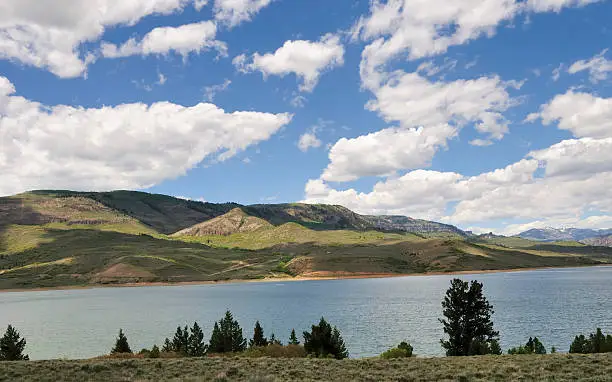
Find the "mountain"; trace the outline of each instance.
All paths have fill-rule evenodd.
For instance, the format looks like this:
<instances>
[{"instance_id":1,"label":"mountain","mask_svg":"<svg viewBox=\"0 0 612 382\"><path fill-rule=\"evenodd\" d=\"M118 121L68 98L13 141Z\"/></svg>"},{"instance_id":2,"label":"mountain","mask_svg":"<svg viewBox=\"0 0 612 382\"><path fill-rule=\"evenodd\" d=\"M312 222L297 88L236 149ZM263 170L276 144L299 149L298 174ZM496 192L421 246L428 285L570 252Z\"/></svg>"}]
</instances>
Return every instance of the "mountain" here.
<instances>
[{"instance_id":1,"label":"mountain","mask_svg":"<svg viewBox=\"0 0 612 382\"><path fill-rule=\"evenodd\" d=\"M612 235L606 235L608 236L603 236L593 237L582 240L582 243L593 246L597 246L612 247Z\"/></svg>"},{"instance_id":2,"label":"mountain","mask_svg":"<svg viewBox=\"0 0 612 382\"><path fill-rule=\"evenodd\" d=\"M400 216L366 216L337 205L284 204L243 206L235 203L205 203L180 199L169 196L127 191L99 192L35 191L8 197L0 197L0 289L79 286L155 282L166 283L304 277L356 277L438 272L473 271L523 268L612 264L612 248L594 247L580 244L546 243L517 238L474 236L450 225Z\"/></svg>"},{"instance_id":3,"label":"mountain","mask_svg":"<svg viewBox=\"0 0 612 382\"><path fill-rule=\"evenodd\" d=\"M194 236L217 235L228 235L238 233L251 232L267 228L274 226L263 219L247 215L242 209L237 207L225 214L204 222L182 230L171 236Z\"/></svg>"},{"instance_id":4,"label":"mountain","mask_svg":"<svg viewBox=\"0 0 612 382\"><path fill-rule=\"evenodd\" d=\"M612 235L612 229L595 230L591 229L565 228L560 229L550 228L545 228L543 229L531 229L516 235L522 238L537 241L577 241L581 242L587 239L596 238L598 237Z\"/></svg>"},{"instance_id":5,"label":"mountain","mask_svg":"<svg viewBox=\"0 0 612 382\"><path fill-rule=\"evenodd\" d=\"M365 218L371 223L374 228L385 231L399 231L415 233L447 233L465 237L470 236L469 234L454 226L425 220L411 218L404 216L390 216L382 215L380 216L366 216Z\"/></svg>"}]
</instances>

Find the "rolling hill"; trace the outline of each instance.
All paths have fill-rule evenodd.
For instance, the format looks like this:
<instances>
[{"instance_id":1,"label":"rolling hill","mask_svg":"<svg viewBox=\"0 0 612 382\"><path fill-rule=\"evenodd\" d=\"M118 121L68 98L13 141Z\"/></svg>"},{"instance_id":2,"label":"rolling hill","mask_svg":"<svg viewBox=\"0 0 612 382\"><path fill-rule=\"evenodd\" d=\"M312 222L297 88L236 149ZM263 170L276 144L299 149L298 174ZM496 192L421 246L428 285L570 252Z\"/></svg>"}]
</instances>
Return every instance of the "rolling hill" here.
<instances>
[{"instance_id":1,"label":"rolling hill","mask_svg":"<svg viewBox=\"0 0 612 382\"><path fill-rule=\"evenodd\" d=\"M341 206L296 204L258 205L244 206L234 203L213 204L184 200L168 196L126 191L103 192L36 191L0 199L0 289L79 286L155 282L187 282L307 277L384 276L402 274L539 267L592 265L612 263L612 248L594 247L581 244L545 243L516 238L493 237L489 238L476 237L449 225L406 217L360 215Z\"/></svg>"},{"instance_id":2,"label":"rolling hill","mask_svg":"<svg viewBox=\"0 0 612 382\"><path fill-rule=\"evenodd\" d=\"M516 235L525 239L539 241L577 241L582 242L586 240L612 235L612 229L595 230L591 229L565 228L560 229L552 228L546 228L542 229L531 229Z\"/></svg>"}]
</instances>

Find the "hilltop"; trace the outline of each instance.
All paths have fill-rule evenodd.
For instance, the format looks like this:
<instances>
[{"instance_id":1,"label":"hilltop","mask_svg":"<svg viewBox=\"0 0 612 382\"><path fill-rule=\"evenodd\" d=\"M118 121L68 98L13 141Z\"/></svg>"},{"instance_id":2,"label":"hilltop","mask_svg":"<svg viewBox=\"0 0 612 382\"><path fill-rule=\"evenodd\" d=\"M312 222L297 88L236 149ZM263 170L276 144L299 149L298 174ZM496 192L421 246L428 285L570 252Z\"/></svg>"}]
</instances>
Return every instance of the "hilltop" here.
<instances>
[{"instance_id":1,"label":"hilltop","mask_svg":"<svg viewBox=\"0 0 612 382\"><path fill-rule=\"evenodd\" d=\"M79 286L153 282L191 282L279 278L380 276L420 273L495 270L522 268L590 265L612 263L612 249L575 243L544 243L518 238L474 236L450 225L407 217L360 215L344 207L332 205L284 204L246 206L235 203L214 204L185 200L169 196L127 191L102 192L35 191L0 199L0 289Z\"/></svg>"},{"instance_id":2,"label":"hilltop","mask_svg":"<svg viewBox=\"0 0 612 382\"><path fill-rule=\"evenodd\" d=\"M523 232L517 235L519 237L531 240L540 241L576 241L588 244L592 244L597 242L597 239L612 236L612 229L604 229L600 230L590 229L568 228L563 228L559 229L550 227L549 228L537 229L531 229ZM604 239L603 243L607 243Z\"/></svg>"}]
</instances>

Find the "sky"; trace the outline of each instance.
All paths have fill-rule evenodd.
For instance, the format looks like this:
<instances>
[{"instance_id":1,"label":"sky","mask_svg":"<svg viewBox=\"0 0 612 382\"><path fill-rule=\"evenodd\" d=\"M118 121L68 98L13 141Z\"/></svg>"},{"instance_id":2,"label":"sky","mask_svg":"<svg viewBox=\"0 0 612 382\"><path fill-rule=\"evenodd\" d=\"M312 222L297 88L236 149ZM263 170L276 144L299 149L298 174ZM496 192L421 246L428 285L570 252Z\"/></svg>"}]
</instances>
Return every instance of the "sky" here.
<instances>
[{"instance_id":1,"label":"sky","mask_svg":"<svg viewBox=\"0 0 612 382\"><path fill-rule=\"evenodd\" d=\"M612 1L597 0L213 0L0 0L0 195L11 195L34 189L62 189L101 191L120 189L139 190L210 202L267 203L298 202L340 204L362 214L394 214L439 221L477 232L513 234L532 228L551 227L612 228L612 50Z\"/></svg>"}]
</instances>

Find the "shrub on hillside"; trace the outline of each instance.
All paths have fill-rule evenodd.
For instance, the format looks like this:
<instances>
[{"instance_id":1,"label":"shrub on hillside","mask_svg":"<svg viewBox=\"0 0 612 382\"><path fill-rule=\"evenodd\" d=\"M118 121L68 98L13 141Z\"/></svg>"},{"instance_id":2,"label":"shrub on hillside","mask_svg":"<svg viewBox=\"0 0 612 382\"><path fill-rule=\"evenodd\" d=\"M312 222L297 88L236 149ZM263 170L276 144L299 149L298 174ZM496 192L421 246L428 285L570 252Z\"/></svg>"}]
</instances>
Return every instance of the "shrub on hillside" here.
<instances>
[{"instance_id":1,"label":"shrub on hillside","mask_svg":"<svg viewBox=\"0 0 612 382\"><path fill-rule=\"evenodd\" d=\"M284 346L276 344L271 344L264 347L252 347L246 350L242 355L246 357L253 358L267 357L274 358L303 358L307 356L306 351L303 346L295 345L290 345Z\"/></svg>"},{"instance_id":2,"label":"shrub on hillside","mask_svg":"<svg viewBox=\"0 0 612 382\"><path fill-rule=\"evenodd\" d=\"M312 325L311 332L303 332L304 340L304 347L307 353L312 356L325 358L330 356L337 359L343 359L348 357L349 355L339 330L335 327L333 327L322 317L318 325Z\"/></svg>"},{"instance_id":3,"label":"shrub on hillside","mask_svg":"<svg viewBox=\"0 0 612 382\"><path fill-rule=\"evenodd\" d=\"M385 359L402 358L409 358L413 356L413 348L408 342L402 342L396 347L388 350L381 354L381 358Z\"/></svg>"},{"instance_id":4,"label":"shrub on hillside","mask_svg":"<svg viewBox=\"0 0 612 382\"><path fill-rule=\"evenodd\" d=\"M546 350L544 346L537 337L531 338L531 336L524 346L514 347L508 350L508 354L512 355L523 354L546 354Z\"/></svg>"}]
</instances>

